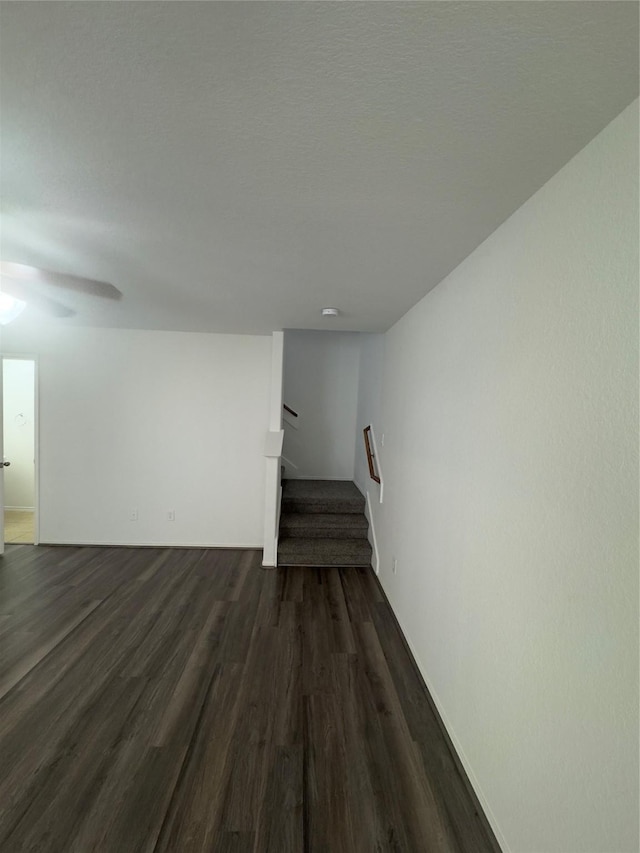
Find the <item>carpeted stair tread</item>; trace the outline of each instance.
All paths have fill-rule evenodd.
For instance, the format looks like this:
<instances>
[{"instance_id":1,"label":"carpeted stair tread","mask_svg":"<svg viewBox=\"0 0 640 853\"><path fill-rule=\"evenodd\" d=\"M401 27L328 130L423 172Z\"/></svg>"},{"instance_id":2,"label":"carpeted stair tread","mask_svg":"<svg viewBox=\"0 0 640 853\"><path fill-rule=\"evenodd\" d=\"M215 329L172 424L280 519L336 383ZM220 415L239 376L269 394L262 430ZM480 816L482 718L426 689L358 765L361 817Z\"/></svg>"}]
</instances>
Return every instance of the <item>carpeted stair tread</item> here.
<instances>
[{"instance_id":1,"label":"carpeted stair tread","mask_svg":"<svg viewBox=\"0 0 640 853\"><path fill-rule=\"evenodd\" d=\"M299 480L285 479L282 483L282 513L324 513L328 514L359 513L363 512L365 504L365 498L353 482L345 481L317 480Z\"/></svg>"},{"instance_id":2,"label":"carpeted stair tread","mask_svg":"<svg viewBox=\"0 0 640 853\"><path fill-rule=\"evenodd\" d=\"M365 499L353 482L345 481L283 479L282 484L282 498L278 552L278 565L319 566L370 566L372 550L368 540L368 522L364 515Z\"/></svg>"},{"instance_id":3,"label":"carpeted stair tread","mask_svg":"<svg viewBox=\"0 0 640 853\"><path fill-rule=\"evenodd\" d=\"M352 539L367 538L368 526L367 520L363 514L349 513L332 514L328 513L286 513L281 516L280 527L280 536L310 538L331 538Z\"/></svg>"},{"instance_id":4,"label":"carpeted stair tread","mask_svg":"<svg viewBox=\"0 0 640 853\"><path fill-rule=\"evenodd\" d=\"M342 498L352 498L363 499L362 494L357 487L352 481L330 480L314 480L292 479L283 479L283 489L285 494L298 497L322 497L329 498L333 497Z\"/></svg>"},{"instance_id":5,"label":"carpeted stair tread","mask_svg":"<svg viewBox=\"0 0 640 853\"><path fill-rule=\"evenodd\" d=\"M278 545L278 565L297 565L316 566L333 565L356 566L369 566L371 559L372 549L367 539L338 539L330 538L316 539L312 538L308 539L292 537L281 538Z\"/></svg>"}]
</instances>

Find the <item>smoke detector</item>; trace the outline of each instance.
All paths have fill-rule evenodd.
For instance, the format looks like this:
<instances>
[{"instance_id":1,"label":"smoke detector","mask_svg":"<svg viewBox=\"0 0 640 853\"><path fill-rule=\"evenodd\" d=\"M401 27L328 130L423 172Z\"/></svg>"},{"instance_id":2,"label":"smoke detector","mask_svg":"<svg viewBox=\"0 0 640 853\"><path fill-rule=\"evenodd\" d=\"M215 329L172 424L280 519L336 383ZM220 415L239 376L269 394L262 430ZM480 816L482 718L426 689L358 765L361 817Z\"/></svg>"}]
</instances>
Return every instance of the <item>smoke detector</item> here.
<instances>
[{"instance_id":1,"label":"smoke detector","mask_svg":"<svg viewBox=\"0 0 640 853\"><path fill-rule=\"evenodd\" d=\"M322 316L327 317L335 317L339 315L339 309L332 307L327 307L322 309Z\"/></svg>"}]
</instances>

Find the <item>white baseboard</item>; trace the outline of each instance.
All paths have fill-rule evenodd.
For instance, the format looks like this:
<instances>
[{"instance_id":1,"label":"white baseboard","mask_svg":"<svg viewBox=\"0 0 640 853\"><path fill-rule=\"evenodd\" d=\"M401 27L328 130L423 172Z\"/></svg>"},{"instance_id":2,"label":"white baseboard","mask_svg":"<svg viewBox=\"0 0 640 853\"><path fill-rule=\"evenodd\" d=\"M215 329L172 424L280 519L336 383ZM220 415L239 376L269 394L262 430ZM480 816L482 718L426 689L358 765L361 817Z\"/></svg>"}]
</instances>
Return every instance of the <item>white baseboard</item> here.
<instances>
[{"instance_id":1,"label":"white baseboard","mask_svg":"<svg viewBox=\"0 0 640 853\"><path fill-rule=\"evenodd\" d=\"M33 506L29 507L19 506L11 506L5 505L4 508L5 511L15 511L35 513L35 510Z\"/></svg>"},{"instance_id":2,"label":"white baseboard","mask_svg":"<svg viewBox=\"0 0 640 853\"><path fill-rule=\"evenodd\" d=\"M287 467L294 470L298 470L298 466L290 460L285 456L281 454L280 459L281 463L286 469Z\"/></svg>"},{"instance_id":3,"label":"white baseboard","mask_svg":"<svg viewBox=\"0 0 640 853\"><path fill-rule=\"evenodd\" d=\"M365 497L366 497L366 516L369 523L369 539L373 552L373 568L377 576L379 574L380 562L374 523L369 492L367 489Z\"/></svg>"}]
</instances>

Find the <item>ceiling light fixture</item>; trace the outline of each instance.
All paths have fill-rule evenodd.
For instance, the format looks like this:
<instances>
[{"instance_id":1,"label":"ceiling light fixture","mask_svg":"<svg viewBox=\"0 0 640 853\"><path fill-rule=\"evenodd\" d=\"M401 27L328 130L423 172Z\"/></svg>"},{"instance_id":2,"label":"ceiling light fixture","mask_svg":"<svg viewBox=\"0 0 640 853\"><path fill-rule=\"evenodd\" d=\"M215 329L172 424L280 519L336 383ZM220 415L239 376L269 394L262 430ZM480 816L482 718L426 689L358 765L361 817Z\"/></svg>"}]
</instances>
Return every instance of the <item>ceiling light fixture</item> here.
<instances>
[{"instance_id":1,"label":"ceiling light fixture","mask_svg":"<svg viewBox=\"0 0 640 853\"><path fill-rule=\"evenodd\" d=\"M332 307L327 307L322 309L322 316L327 317L335 317L339 315L339 309Z\"/></svg>"},{"instance_id":2,"label":"ceiling light fixture","mask_svg":"<svg viewBox=\"0 0 640 853\"><path fill-rule=\"evenodd\" d=\"M16 319L26 306L26 302L18 299L6 293L0 292L0 325L5 325Z\"/></svg>"}]
</instances>

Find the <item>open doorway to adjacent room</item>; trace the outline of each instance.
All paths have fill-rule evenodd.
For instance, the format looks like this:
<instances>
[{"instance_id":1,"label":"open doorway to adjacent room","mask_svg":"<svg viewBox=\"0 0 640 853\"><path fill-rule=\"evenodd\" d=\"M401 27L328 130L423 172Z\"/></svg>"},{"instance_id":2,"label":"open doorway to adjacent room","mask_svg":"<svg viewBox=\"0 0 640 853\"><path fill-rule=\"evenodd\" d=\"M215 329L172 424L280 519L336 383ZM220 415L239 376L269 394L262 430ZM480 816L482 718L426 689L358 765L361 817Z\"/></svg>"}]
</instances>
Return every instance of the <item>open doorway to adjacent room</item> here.
<instances>
[{"instance_id":1,"label":"open doorway to adjacent room","mask_svg":"<svg viewBox=\"0 0 640 853\"><path fill-rule=\"evenodd\" d=\"M37 543L36 452L36 362L32 357L2 357L3 464L4 482L4 543L32 544Z\"/></svg>"}]
</instances>

